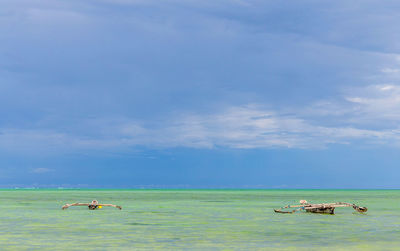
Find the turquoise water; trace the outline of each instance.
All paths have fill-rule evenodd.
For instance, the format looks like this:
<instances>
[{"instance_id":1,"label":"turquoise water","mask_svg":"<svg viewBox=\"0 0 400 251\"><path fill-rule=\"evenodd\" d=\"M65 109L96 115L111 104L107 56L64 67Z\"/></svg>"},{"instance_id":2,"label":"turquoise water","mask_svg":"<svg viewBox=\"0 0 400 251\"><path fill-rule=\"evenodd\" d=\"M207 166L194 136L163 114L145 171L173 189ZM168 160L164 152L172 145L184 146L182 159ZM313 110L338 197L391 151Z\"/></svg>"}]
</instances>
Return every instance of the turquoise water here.
<instances>
[{"instance_id":1,"label":"turquoise water","mask_svg":"<svg viewBox=\"0 0 400 251\"><path fill-rule=\"evenodd\" d=\"M326 250L334 248L340 250L398 250L400 246L400 190L394 190L239 190L0 190L0 250L24 250L29 249L52 250L144 250L164 249L217 250ZM305 213L289 214L275 214L272 209L285 205L296 203L301 199L316 203L341 201L355 203L369 208L366 214L355 213L352 208L338 208L335 215L325 215ZM74 202L90 202L93 198L105 203L113 203L123 206L123 211L112 208L90 211L83 207L78 207L61 210L62 204Z\"/></svg>"}]
</instances>

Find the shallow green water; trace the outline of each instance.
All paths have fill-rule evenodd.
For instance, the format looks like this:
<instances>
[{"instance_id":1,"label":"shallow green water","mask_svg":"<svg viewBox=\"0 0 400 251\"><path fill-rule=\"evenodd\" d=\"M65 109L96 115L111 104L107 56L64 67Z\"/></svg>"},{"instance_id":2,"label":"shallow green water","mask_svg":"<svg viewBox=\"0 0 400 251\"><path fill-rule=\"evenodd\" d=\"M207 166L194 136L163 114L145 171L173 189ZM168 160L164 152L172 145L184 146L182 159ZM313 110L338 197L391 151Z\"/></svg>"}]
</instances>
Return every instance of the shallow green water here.
<instances>
[{"instance_id":1,"label":"shallow green water","mask_svg":"<svg viewBox=\"0 0 400 251\"><path fill-rule=\"evenodd\" d=\"M1 250L31 249L52 250L96 250L163 249L220 250L327 250L333 248L347 250L397 250L400 246L400 190L363 191L345 190L0 190L0 236ZM288 204L297 203L302 198L314 203L341 201L354 203L368 207L369 211L363 215L355 212L350 208L338 208L335 215L322 215L305 213L291 214L275 214L272 209ZM114 203L123 206L123 211L112 208L90 211L81 206L60 211L62 204L73 202L90 202L93 198L105 203Z\"/></svg>"}]
</instances>

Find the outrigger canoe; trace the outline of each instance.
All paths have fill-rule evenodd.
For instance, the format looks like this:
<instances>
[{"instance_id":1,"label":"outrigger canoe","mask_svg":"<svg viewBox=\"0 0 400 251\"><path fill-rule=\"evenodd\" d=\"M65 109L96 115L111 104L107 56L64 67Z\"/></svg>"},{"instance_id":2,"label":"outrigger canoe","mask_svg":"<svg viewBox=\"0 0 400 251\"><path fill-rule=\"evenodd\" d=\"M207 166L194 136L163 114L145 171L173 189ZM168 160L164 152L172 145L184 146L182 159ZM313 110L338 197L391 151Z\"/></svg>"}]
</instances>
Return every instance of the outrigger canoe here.
<instances>
[{"instance_id":1,"label":"outrigger canoe","mask_svg":"<svg viewBox=\"0 0 400 251\"><path fill-rule=\"evenodd\" d=\"M334 212L335 208L340 207L351 207L358 212L363 213L367 212L368 209L365 207L361 207L354 204L341 202L332 203L310 204L306 201L300 201L303 203L299 205L290 205L283 207L279 209L275 209L273 210L277 213L294 213L303 210L307 212L315 213L334 214ZM294 208L293 210L284 210L287 209L291 209Z\"/></svg>"}]
</instances>

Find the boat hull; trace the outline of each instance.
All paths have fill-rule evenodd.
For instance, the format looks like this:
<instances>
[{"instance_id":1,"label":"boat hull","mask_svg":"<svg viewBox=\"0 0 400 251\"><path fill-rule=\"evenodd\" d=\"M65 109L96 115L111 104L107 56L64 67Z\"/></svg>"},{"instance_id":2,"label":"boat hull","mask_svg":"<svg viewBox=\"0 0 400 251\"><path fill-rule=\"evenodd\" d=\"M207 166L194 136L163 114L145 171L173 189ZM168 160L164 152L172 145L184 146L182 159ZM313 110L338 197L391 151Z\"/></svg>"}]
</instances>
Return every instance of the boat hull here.
<instances>
[{"instance_id":1,"label":"boat hull","mask_svg":"<svg viewBox=\"0 0 400 251\"><path fill-rule=\"evenodd\" d=\"M326 207L324 208L313 208L309 209L305 208L306 212L314 213L329 214L334 214L335 207Z\"/></svg>"}]
</instances>

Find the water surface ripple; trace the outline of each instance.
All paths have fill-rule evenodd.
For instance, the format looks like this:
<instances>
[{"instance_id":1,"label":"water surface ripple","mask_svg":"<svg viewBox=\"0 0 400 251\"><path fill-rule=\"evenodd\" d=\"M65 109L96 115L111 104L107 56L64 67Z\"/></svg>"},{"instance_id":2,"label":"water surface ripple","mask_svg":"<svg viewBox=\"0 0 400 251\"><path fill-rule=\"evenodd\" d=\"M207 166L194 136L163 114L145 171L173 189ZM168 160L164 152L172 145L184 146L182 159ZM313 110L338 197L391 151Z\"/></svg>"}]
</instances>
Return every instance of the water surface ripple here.
<instances>
[{"instance_id":1,"label":"water surface ripple","mask_svg":"<svg viewBox=\"0 0 400 251\"><path fill-rule=\"evenodd\" d=\"M150 250L158 249L193 250L326 250L334 248L338 250L396 250L400 245L400 190L0 190L0 241L2 250L32 249L49 250ZM301 198L315 203L339 201L355 203L369 208L366 214L355 213L352 208L338 208L335 215L322 215L305 213L291 214L276 214L272 210L281 206L298 202ZM64 210L60 209L63 204L74 202L88 202L95 198L101 202L118 204L124 207L122 211L112 208L90 211L83 207L77 207Z\"/></svg>"}]
</instances>

